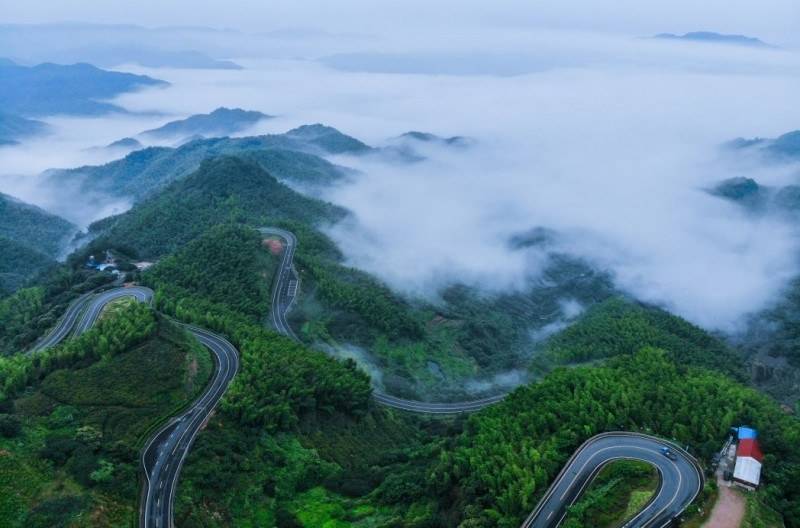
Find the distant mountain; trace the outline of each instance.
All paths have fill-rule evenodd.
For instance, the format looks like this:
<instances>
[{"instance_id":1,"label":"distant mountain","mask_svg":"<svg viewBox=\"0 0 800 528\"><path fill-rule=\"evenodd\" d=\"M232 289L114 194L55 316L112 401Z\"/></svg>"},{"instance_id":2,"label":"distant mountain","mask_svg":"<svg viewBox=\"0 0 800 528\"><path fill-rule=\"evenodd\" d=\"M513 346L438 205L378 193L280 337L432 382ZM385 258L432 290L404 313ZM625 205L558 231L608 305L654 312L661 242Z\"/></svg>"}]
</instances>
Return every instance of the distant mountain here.
<instances>
[{"instance_id":1,"label":"distant mountain","mask_svg":"<svg viewBox=\"0 0 800 528\"><path fill-rule=\"evenodd\" d=\"M766 43L757 38L749 37L742 35L732 35L703 31L691 32L680 35L669 33L658 34L653 38L665 40L676 40L697 42L723 44L767 48L772 48L776 47Z\"/></svg>"},{"instance_id":2,"label":"distant mountain","mask_svg":"<svg viewBox=\"0 0 800 528\"><path fill-rule=\"evenodd\" d=\"M0 113L0 144L14 144L25 138L44 133L48 130L48 126L44 122L32 120L10 114Z\"/></svg>"},{"instance_id":3,"label":"distant mountain","mask_svg":"<svg viewBox=\"0 0 800 528\"><path fill-rule=\"evenodd\" d=\"M102 68L111 68L124 64L136 64L151 68L241 69L239 65L219 57L225 57L235 49L225 42L234 35L230 32L203 28L176 27L148 28L127 24L113 24L61 23L57 24L0 24L0 50L6 50L21 62L31 64L47 61L61 63L88 62Z\"/></svg>"},{"instance_id":4,"label":"distant mountain","mask_svg":"<svg viewBox=\"0 0 800 528\"><path fill-rule=\"evenodd\" d=\"M122 139L115 141L106 146L105 148L110 149L125 149L136 150L140 149L144 147L139 141L133 138L127 137Z\"/></svg>"},{"instance_id":5,"label":"distant mountain","mask_svg":"<svg viewBox=\"0 0 800 528\"><path fill-rule=\"evenodd\" d=\"M94 62L104 65L112 66L118 64L134 63L149 68L205 69L224 70L242 70L242 66L231 61L215 59L204 53L195 50L181 51L170 51L152 48L120 47L93 50L91 55Z\"/></svg>"},{"instance_id":6,"label":"distant mountain","mask_svg":"<svg viewBox=\"0 0 800 528\"><path fill-rule=\"evenodd\" d=\"M465 137L461 136L442 137L430 133L415 131L409 131L399 136L399 140L411 140L426 143L440 144L450 146L468 146L471 144L471 140Z\"/></svg>"},{"instance_id":7,"label":"distant mountain","mask_svg":"<svg viewBox=\"0 0 800 528\"><path fill-rule=\"evenodd\" d=\"M145 76L102 70L89 64L60 65L47 63L32 67L21 66L7 60L0 63L0 107L6 112L23 116L38 116L58 114L83 115L99 115L111 112L124 112L122 108L99 100L111 98L122 93L150 86L166 86L168 83Z\"/></svg>"},{"instance_id":8,"label":"distant mountain","mask_svg":"<svg viewBox=\"0 0 800 528\"><path fill-rule=\"evenodd\" d=\"M23 244L33 249L52 257L59 256L66 243L77 229L73 224L57 216L51 214L35 206L23 202L10 196L0 193L0 236Z\"/></svg>"},{"instance_id":9,"label":"distant mountain","mask_svg":"<svg viewBox=\"0 0 800 528\"><path fill-rule=\"evenodd\" d=\"M336 154L361 154L366 153L372 150L369 146L354 138L343 134L334 128L320 124L314 124L312 125L303 125L284 134L285 138L296 141L303 144L312 145L325 153Z\"/></svg>"},{"instance_id":10,"label":"distant mountain","mask_svg":"<svg viewBox=\"0 0 800 528\"><path fill-rule=\"evenodd\" d=\"M282 184L255 162L233 157L223 157L204 161L196 171L182 179L173 183L161 192L138 204L124 214L98 221L90 227L90 232L107 236L115 242L135 249L141 258L152 258L175 251L214 225L231 222L265 225L283 220L292 220L310 223L331 222L340 218L346 213L338 207L302 195Z\"/></svg>"},{"instance_id":11,"label":"distant mountain","mask_svg":"<svg viewBox=\"0 0 800 528\"><path fill-rule=\"evenodd\" d=\"M710 189L709 194L735 202L751 210L760 210L766 205L768 198L768 194L767 190L763 188L753 179L744 177L734 177L720 182Z\"/></svg>"},{"instance_id":12,"label":"distant mountain","mask_svg":"<svg viewBox=\"0 0 800 528\"><path fill-rule=\"evenodd\" d=\"M342 168L334 165L318 156L327 154L351 152L356 154L372 150L368 146L332 128L301 127L283 134L240 138L218 138L195 140L176 148L152 147L132 152L124 158L101 166L88 166L75 169L48 171L47 175L50 180L60 185L71 184L78 187L81 193L96 191L118 197L130 197L141 199L155 190L196 170L204 159L228 155L235 155L252 159L277 178L288 183L305 186L325 185L344 177L347 172Z\"/></svg>"},{"instance_id":13,"label":"distant mountain","mask_svg":"<svg viewBox=\"0 0 800 528\"><path fill-rule=\"evenodd\" d=\"M246 111L238 108L232 109L221 107L208 114L198 114L185 119L170 122L159 128L146 131L141 134L142 136L155 139L184 138L198 135L203 136L225 136L241 132L251 127L262 120L274 117L255 111Z\"/></svg>"},{"instance_id":14,"label":"distant mountain","mask_svg":"<svg viewBox=\"0 0 800 528\"><path fill-rule=\"evenodd\" d=\"M751 138L753 139L739 138L735 139L723 145L730 151L753 152L763 156L767 159L773 161L793 162L800 161L800 130L796 130L782 135L775 139L763 138Z\"/></svg>"},{"instance_id":15,"label":"distant mountain","mask_svg":"<svg viewBox=\"0 0 800 528\"><path fill-rule=\"evenodd\" d=\"M450 148L466 148L472 144L472 140L462 136L442 137L431 133L416 131L409 131L389 140L387 145L377 151L377 155L388 161L412 163L422 161L426 159L425 153L419 151L421 147L430 146L434 146Z\"/></svg>"},{"instance_id":16,"label":"distant mountain","mask_svg":"<svg viewBox=\"0 0 800 528\"><path fill-rule=\"evenodd\" d=\"M769 212L795 215L800 214L800 185L790 185L779 187L763 186L751 178L741 177L735 177L718 182L715 186L708 190L709 194L735 203L754 213L764 213Z\"/></svg>"}]
</instances>

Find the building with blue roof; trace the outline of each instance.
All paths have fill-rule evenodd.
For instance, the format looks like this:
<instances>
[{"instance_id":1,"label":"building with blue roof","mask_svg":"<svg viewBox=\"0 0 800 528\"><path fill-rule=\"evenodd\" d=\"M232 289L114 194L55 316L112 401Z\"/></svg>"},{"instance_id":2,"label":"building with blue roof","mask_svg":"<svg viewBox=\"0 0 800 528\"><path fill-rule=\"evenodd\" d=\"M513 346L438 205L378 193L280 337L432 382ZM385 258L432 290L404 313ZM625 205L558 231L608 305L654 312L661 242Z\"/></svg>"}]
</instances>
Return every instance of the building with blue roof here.
<instances>
[{"instance_id":1,"label":"building with blue roof","mask_svg":"<svg viewBox=\"0 0 800 528\"><path fill-rule=\"evenodd\" d=\"M744 426L739 426L737 434L739 440L751 439L755 439L759 436L757 430Z\"/></svg>"}]
</instances>

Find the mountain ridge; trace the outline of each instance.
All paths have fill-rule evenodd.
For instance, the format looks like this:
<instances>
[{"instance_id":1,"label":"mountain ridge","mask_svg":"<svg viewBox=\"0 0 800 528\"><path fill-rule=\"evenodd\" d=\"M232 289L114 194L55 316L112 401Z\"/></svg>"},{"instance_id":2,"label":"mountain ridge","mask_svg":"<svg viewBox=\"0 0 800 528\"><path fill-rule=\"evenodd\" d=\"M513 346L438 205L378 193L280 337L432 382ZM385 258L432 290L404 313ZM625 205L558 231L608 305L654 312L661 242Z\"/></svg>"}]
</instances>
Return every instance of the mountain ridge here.
<instances>
[{"instance_id":1,"label":"mountain ridge","mask_svg":"<svg viewBox=\"0 0 800 528\"><path fill-rule=\"evenodd\" d=\"M652 38L663 40L674 40L707 43L712 43L753 47L762 48L777 48L757 38L736 34L725 34L709 31L695 31L693 32L688 32L682 35L671 33L659 33Z\"/></svg>"},{"instance_id":2,"label":"mountain ridge","mask_svg":"<svg viewBox=\"0 0 800 528\"><path fill-rule=\"evenodd\" d=\"M159 139L178 137L190 137L195 135L208 136L226 136L240 132L254 125L260 121L273 118L273 116L254 111L247 111L240 108L232 108L220 107L207 114L195 114L184 119L169 122L160 127L142 132L141 136Z\"/></svg>"},{"instance_id":3,"label":"mountain ridge","mask_svg":"<svg viewBox=\"0 0 800 528\"><path fill-rule=\"evenodd\" d=\"M88 63L79 63L68 65L62 65L51 63L43 63L30 67L19 65L9 60L0 62L0 107L5 112L16 114L25 117L62 114L67 115L101 115L114 112L125 113L123 108L115 104L99 101L127 92L146 87L164 87L169 83L146 76L100 69Z\"/></svg>"}]
</instances>

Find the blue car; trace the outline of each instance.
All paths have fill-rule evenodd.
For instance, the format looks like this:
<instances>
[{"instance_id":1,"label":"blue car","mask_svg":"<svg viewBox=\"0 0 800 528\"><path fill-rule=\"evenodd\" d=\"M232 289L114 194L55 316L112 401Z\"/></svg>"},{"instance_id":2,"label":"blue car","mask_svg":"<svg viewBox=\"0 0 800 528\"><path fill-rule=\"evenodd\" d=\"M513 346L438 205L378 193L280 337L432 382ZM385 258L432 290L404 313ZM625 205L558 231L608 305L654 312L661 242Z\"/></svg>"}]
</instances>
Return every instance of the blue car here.
<instances>
[{"instance_id":1,"label":"blue car","mask_svg":"<svg viewBox=\"0 0 800 528\"><path fill-rule=\"evenodd\" d=\"M670 448L666 447L662 447L661 449L661 453L668 458L673 461L677 460L677 456Z\"/></svg>"}]
</instances>

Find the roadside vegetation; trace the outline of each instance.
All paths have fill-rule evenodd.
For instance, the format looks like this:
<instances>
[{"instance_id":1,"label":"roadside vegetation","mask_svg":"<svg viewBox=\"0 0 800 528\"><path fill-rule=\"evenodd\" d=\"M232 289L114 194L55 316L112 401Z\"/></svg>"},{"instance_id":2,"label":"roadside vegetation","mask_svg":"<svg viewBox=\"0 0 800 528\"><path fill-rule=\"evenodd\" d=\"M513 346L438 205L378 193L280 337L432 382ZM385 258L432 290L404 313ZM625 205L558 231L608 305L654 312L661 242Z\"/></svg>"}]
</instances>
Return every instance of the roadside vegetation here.
<instances>
[{"instance_id":1,"label":"roadside vegetation","mask_svg":"<svg viewBox=\"0 0 800 528\"><path fill-rule=\"evenodd\" d=\"M13 294L6 297L0 297L0 356L6 356L24 352L29 349L54 326L70 304L82 294L112 282L115 278L109 273L101 273L67 265L60 265L50 269L31 286L19 290Z\"/></svg>"},{"instance_id":2,"label":"roadside vegetation","mask_svg":"<svg viewBox=\"0 0 800 528\"><path fill-rule=\"evenodd\" d=\"M23 528L130 526L135 517L139 490L139 453L148 431L202 391L213 370L213 361L208 352L182 330L140 304L119 307L86 333L55 348L24 359L29 373L24 382L10 383L9 364L0 365L5 390L0 414L0 525Z\"/></svg>"},{"instance_id":3,"label":"roadside vegetation","mask_svg":"<svg viewBox=\"0 0 800 528\"><path fill-rule=\"evenodd\" d=\"M601 470L579 500L570 509L562 524L563 528L580 528L590 526L596 528L616 528L622 525L647 505L659 487L659 478L657 470L652 466L644 462L628 460L614 461Z\"/></svg>"}]
</instances>

